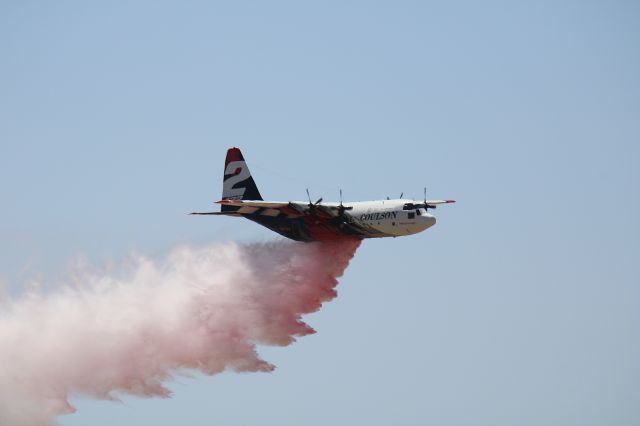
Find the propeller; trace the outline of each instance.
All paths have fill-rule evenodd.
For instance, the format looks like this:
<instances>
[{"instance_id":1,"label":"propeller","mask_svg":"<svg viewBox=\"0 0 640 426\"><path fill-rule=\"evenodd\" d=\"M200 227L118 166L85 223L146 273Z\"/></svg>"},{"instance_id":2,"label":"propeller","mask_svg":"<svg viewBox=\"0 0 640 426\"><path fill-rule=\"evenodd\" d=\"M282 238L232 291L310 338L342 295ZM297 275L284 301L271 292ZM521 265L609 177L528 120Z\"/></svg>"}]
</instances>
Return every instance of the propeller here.
<instances>
[{"instance_id":1,"label":"propeller","mask_svg":"<svg viewBox=\"0 0 640 426\"><path fill-rule=\"evenodd\" d=\"M306 192L308 196L309 201L309 205L310 207L314 207L322 202L323 198L321 197L314 203L312 203L309 191L310 190L306 189Z\"/></svg>"},{"instance_id":2,"label":"propeller","mask_svg":"<svg viewBox=\"0 0 640 426\"><path fill-rule=\"evenodd\" d=\"M316 223L318 223L318 219L316 213L317 207L322 201L322 197L321 197L314 203L312 203L310 195L308 188L307 187L306 192L308 197L309 203L308 205L310 213Z\"/></svg>"},{"instance_id":3,"label":"propeller","mask_svg":"<svg viewBox=\"0 0 640 426\"><path fill-rule=\"evenodd\" d=\"M424 198L423 203L407 203L406 202L405 207L409 209L417 209L424 208L427 212L428 210L429 209L435 209L436 207L435 205L431 205L427 203L426 191L427 189L428 188L424 187Z\"/></svg>"},{"instance_id":4,"label":"propeller","mask_svg":"<svg viewBox=\"0 0 640 426\"><path fill-rule=\"evenodd\" d=\"M427 189L428 188L424 187L424 200L421 206L419 207L424 207L427 212L429 208L435 209L436 207L435 205L431 205L427 204Z\"/></svg>"},{"instance_id":5,"label":"propeller","mask_svg":"<svg viewBox=\"0 0 640 426\"><path fill-rule=\"evenodd\" d=\"M352 210L354 206L350 206L346 207L343 205L342 194L342 189L339 190L340 196L340 203L338 209L339 215L342 216L343 216L345 211L348 210Z\"/></svg>"}]
</instances>

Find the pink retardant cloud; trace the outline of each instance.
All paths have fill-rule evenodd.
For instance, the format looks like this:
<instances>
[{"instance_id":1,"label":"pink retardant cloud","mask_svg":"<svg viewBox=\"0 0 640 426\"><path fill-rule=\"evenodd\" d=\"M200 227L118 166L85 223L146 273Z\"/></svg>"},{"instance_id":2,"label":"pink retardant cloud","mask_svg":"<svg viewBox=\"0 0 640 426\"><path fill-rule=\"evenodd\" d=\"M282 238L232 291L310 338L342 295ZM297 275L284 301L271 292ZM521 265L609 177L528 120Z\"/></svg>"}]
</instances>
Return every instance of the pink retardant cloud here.
<instances>
[{"instance_id":1,"label":"pink retardant cloud","mask_svg":"<svg viewBox=\"0 0 640 426\"><path fill-rule=\"evenodd\" d=\"M75 411L68 399L71 394L84 394L103 399L114 399L114 392L150 397L170 397L170 392L163 384L175 374L192 369L211 375L224 371L272 371L274 366L259 357L255 345L288 345L298 337L313 333L313 329L301 320L302 315L318 310L324 302L336 297L337 278L341 276L359 245L359 241L308 244L285 242L247 245L219 244L202 248L178 247L160 262L141 256L133 257L126 272L97 273L77 272L74 286L66 286L51 293L30 293L17 300L7 300L0 307L0 425L25 426L55 425L55 416Z\"/></svg>"}]
</instances>

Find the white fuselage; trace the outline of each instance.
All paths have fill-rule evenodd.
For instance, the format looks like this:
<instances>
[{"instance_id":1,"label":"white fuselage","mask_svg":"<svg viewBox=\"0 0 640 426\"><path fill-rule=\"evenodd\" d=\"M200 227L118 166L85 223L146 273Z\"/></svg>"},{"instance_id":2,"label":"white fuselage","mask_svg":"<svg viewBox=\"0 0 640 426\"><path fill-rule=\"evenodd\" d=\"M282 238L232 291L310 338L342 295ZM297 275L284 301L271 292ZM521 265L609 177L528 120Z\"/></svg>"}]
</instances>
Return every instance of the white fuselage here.
<instances>
[{"instance_id":1,"label":"white fuselage","mask_svg":"<svg viewBox=\"0 0 640 426\"><path fill-rule=\"evenodd\" d=\"M419 233L436 224L436 218L424 209L412 209L408 210L404 209L405 204L412 200L396 199L393 200L387 200L358 202L348 203L354 208L345 212L357 223L364 227L368 227L387 235L380 236L401 236Z\"/></svg>"}]
</instances>

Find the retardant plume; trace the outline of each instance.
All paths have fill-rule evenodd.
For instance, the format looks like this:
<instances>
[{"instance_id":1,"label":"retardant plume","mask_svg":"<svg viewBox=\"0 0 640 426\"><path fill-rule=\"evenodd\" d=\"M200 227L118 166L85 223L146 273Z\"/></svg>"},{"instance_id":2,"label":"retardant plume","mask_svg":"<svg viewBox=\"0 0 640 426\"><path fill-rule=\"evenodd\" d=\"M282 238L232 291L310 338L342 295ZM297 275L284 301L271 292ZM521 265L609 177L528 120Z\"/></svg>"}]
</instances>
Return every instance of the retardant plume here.
<instances>
[{"instance_id":1,"label":"retardant plume","mask_svg":"<svg viewBox=\"0 0 640 426\"><path fill-rule=\"evenodd\" d=\"M73 284L52 293L30 293L17 300L4 301L0 311L0 425L37 426L55 424L55 416L75 411L68 399L72 394L86 394L97 398L112 399L117 392L141 396L167 397L171 394L162 384L175 374L190 369L213 375L224 370L241 371L272 371L274 366L261 359L256 351L256 344L284 346L315 331L301 320L301 315L318 310L322 303L336 296L335 286L359 244L358 240L338 243L308 244L284 242L249 245L227 244L199 248L181 247L174 250L161 262L138 256L132 259L126 273L101 273L78 272Z\"/></svg>"}]
</instances>

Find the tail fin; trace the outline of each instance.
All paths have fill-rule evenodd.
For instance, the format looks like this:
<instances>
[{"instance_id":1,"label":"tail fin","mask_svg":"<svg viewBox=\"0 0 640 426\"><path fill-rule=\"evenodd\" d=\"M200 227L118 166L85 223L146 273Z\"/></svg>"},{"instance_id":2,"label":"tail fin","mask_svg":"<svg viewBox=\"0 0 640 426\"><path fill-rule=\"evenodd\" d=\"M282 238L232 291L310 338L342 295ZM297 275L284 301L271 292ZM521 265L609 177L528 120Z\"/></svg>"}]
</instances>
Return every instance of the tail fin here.
<instances>
[{"instance_id":1,"label":"tail fin","mask_svg":"<svg viewBox=\"0 0 640 426\"><path fill-rule=\"evenodd\" d=\"M252 177L248 167L239 148L229 148L226 155L223 183L223 187L222 200L263 200ZM221 211L229 211L236 210L239 208L235 206L222 205Z\"/></svg>"}]
</instances>

